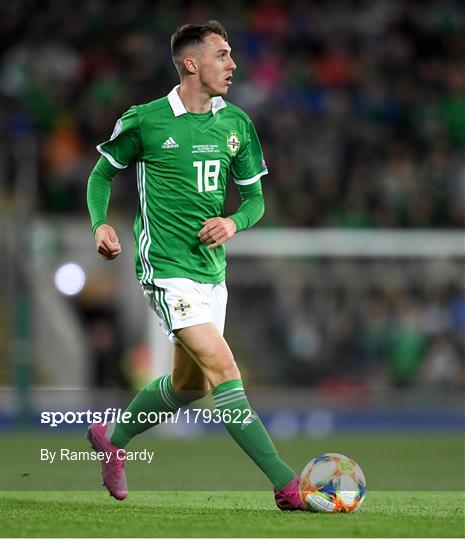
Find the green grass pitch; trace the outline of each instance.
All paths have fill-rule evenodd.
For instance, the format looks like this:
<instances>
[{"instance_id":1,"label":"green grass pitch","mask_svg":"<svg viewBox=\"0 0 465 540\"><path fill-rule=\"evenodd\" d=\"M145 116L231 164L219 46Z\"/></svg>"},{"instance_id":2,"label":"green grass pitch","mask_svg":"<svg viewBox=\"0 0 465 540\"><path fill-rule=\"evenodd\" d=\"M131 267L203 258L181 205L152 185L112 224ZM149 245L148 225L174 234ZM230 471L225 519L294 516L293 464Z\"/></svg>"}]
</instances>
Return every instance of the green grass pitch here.
<instances>
[{"instance_id":1,"label":"green grass pitch","mask_svg":"<svg viewBox=\"0 0 465 540\"><path fill-rule=\"evenodd\" d=\"M317 441L303 438L277 442L282 457L299 471L312 456L325 451L344 452L358 460L366 473L368 488L367 498L359 512L351 514L282 513L275 508L272 492L260 473L227 437L210 437L188 440L143 437L131 444L130 449L150 448L157 452L152 465L131 463L127 467L131 494L125 502L114 501L99 484L99 463L41 464L36 454L41 447L59 447L86 448L85 441L76 433L53 437L41 434L7 434L2 441L2 503L1 536L16 537L362 537L465 537L464 461L464 440L460 435L342 435Z\"/></svg>"},{"instance_id":2,"label":"green grass pitch","mask_svg":"<svg viewBox=\"0 0 465 540\"><path fill-rule=\"evenodd\" d=\"M87 492L12 492L3 495L3 510L6 516L2 529L2 536L15 537L388 537L462 537L464 533L463 497L456 493L380 492L370 492L359 513L329 515L306 513L281 513L274 507L271 492L132 492L127 500L121 503L111 499L105 493Z\"/></svg>"}]
</instances>

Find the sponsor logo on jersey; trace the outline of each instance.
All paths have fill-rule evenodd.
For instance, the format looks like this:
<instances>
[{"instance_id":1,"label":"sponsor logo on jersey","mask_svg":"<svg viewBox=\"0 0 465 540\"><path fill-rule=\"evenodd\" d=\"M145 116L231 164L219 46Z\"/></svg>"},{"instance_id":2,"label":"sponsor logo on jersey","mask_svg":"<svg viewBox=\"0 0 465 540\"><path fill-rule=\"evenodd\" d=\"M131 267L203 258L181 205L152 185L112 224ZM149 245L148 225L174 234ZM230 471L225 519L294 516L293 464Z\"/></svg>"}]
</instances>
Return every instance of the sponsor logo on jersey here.
<instances>
[{"instance_id":1,"label":"sponsor logo on jersey","mask_svg":"<svg viewBox=\"0 0 465 540\"><path fill-rule=\"evenodd\" d=\"M232 132L228 138L227 139L227 145L232 155L236 154L240 146L240 141L238 137L237 132Z\"/></svg>"},{"instance_id":2,"label":"sponsor logo on jersey","mask_svg":"<svg viewBox=\"0 0 465 540\"><path fill-rule=\"evenodd\" d=\"M115 124L114 129L110 138L111 141L115 139L121 132L123 127L123 124L121 119L118 119Z\"/></svg>"},{"instance_id":3,"label":"sponsor logo on jersey","mask_svg":"<svg viewBox=\"0 0 465 540\"><path fill-rule=\"evenodd\" d=\"M174 306L174 310L176 314L183 318L187 317L188 314L191 308L191 307L190 303L186 300L182 298L179 298Z\"/></svg>"},{"instance_id":4,"label":"sponsor logo on jersey","mask_svg":"<svg viewBox=\"0 0 465 540\"><path fill-rule=\"evenodd\" d=\"M161 148L164 149L178 148L179 146L173 138L174 137L170 137L162 144Z\"/></svg>"}]
</instances>

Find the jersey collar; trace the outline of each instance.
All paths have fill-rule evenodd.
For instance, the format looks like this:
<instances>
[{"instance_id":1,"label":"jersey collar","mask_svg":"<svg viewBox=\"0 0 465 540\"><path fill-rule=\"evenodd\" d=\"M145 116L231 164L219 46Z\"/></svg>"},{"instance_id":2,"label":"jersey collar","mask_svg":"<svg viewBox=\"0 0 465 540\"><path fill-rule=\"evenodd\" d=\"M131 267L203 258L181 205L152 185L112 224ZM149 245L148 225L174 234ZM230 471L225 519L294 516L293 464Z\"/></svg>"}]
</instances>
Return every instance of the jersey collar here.
<instances>
[{"instance_id":1,"label":"jersey collar","mask_svg":"<svg viewBox=\"0 0 465 540\"><path fill-rule=\"evenodd\" d=\"M188 112L185 108L179 96L178 91L180 85L176 85L172 90L167 97L173 113L175 117L179 116ZM211 110L213 115L218 111L223 108L227 106L226 102L219 96L211 98L212 103Z\"/></svg>"}]
</instances>

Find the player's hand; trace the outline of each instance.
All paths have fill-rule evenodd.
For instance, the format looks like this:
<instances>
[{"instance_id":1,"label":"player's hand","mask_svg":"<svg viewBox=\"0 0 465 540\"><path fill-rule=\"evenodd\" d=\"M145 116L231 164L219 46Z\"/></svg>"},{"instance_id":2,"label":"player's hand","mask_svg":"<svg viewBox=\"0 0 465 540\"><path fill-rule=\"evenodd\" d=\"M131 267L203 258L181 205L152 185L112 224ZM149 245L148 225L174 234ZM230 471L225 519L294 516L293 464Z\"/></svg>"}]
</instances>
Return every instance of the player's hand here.
<instances>
[{"instance_id":1,"label":"player's hand","mask_svg":"<svg viewBox=\"0 0 465 540\"><path fill-rule=\"evenodd\" d=\"M214 217L216 218L211 218L203 222L203 228L199 231L198 236L201 242L208 245L208 249L213 249L223 244L232 237L236 233L237 229L235 222L230 218Z\"/></svg>"},{"instance_id":2,"label":"player's hand","mask_svg":"<svg viewBox=\"0 0 465 540\"><path fill-rule=\"evenodd\" d=\"M115 231L110 225L102 224L96 229L95 234L95 239L98 253L106 260L112 260L120 254L122 249Z\"/></svg>"}]
</instances>

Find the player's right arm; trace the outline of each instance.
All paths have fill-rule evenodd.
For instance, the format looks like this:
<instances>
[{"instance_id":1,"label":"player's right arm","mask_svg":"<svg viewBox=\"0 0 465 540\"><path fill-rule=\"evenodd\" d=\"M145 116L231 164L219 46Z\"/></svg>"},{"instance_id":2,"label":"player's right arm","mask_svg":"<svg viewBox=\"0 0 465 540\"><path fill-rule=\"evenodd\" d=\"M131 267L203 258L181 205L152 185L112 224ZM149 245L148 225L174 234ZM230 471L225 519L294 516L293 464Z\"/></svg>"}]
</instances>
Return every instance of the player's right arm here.
<instances>
[{"instance_id":1,"label":"player's right arm","mask_svg":"<svg viewBox=\"0 0 465 540\"><path fill-rule=\"evenodd\" d=\"M118 171L118 169L112 166L105 157L101 157L94 168L89 177L87 188L87 203L92 225L92 231L94 234L97 250L107 261L113 259L121 252L121 248L116 233L112 227L106 224L107 218L107 213L110 197L112 180Z\"/></svg>"},{"instance_id":2,"label":"player's right arm","mask_svg":"<svg viewBox=\"0 0 465 540\"><path fill-rule=\"evenodd\" d=\"M102 155L89 177L87 189L87 203L92 225L92 231L95 237L97 251L107 260L113 259L122 251L115 230L107 222L107 214L111 191L112 180L119 170L126 168L130 162L140 157L142 153L142 145L140 135L136 108L132 107L117 121L114 130L110 139L96 147Z\"/></svg>"}]
</instances>

